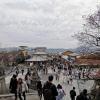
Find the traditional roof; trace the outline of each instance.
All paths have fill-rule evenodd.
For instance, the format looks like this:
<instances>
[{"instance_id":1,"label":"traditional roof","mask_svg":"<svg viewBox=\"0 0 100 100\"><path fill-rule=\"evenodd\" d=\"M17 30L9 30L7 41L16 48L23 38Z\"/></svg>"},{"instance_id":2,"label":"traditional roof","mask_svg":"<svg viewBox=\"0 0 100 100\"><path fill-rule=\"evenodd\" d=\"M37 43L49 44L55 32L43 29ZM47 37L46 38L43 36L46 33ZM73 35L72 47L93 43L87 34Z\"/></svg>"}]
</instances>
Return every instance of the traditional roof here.
<instances>
[{"instance_id":1,"label":"traditional roof","mask_svg":"<svg viewBox=\"0 0 100 100\"><path fill-rule=\"evenodd\" d=\"M48 59L41 56L34 56L31 58L26 60L26 62L30 62L41 61L47 61Z\"/></svg>"},{"instance_id":2,"label":"traditional roof","mask_svg":"<svg viewBox=\"0 0 100 100\"><path fill-rule=\"evenodd\" d=\"M79 57L82 59L100 59L100 53L98 52L90 54L89 54L82 56Z\"/></svg>"},{"instance_id":3,"label":"traditional roof","mask_svg":"<svg viewBox=\"0 0 100 100\"><path fill-rule=\"evenodd\" d=\"M83 59L77 58L74 64L79 65L100 65L100 60L90 59Z\"/></svg>"},{"instance_id":4,"label":"traditional roof","mask_svg":"<svg viewBox=\"0 0 100 100\"><path fill-rule=\"evenodd\" d=\"M34 52L33 55L47 55L47 53L45 52Z\"/></svg>"},{"instance_id":5,"label":"traditional roof","mask_svg":"<svg viewBox=\"0 0 100 100\"><path fill-rule=\"evenodd\" d=\"M74 57L80 55L76 53L72 53L67 56L73 56Z\"/></svg>"},{"instance_id":6,"label":"traditional roof","mask_svg":"<svg viewBox=\"0 0 100 100\"><path fill-rule=\"evenodd\" d=\"M19 46L19 49L24 50L29 47L25 46Z\"/></svg>"},{"instance_id":7,"label":"traditional roof","mask_svg":"<svg viewBox=\"0 0 100 100\"><path fill-rule=\"evenodd\" d=\"M68 56L62 56L63 59L68 60Z\"/></svg>"},{"instance_id":8,"label":"traditional roof","mask_svg":"<svg viewBox=\"0 0 100 100\"><path fill-rule=\"evenodd\" d=\"M47 48L45 47L38 47L34 48L34 51L37 52L46 52L47 50Z\"/></svg>"},{"instance_id":9,"label":"traditional roof","mask_svg":"<svg viewBox=\"0 0 100 100\"><path fill-rule=\"evenodd\" d=\"M61 54L67 56L69 56L67 55L74 53L71 51L65 51Z\"/></svg>"}]
</instances>

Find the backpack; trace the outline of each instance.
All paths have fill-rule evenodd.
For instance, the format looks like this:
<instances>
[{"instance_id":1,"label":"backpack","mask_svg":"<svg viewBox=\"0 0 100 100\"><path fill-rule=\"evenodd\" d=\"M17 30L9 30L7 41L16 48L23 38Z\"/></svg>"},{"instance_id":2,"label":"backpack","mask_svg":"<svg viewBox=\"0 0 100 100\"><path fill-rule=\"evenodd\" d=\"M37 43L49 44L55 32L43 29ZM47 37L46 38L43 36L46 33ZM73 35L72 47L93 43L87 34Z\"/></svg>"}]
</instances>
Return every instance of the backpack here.
<instances>
[{"instance_id":1,"label":"backpack","mask_svg":"<svg viewBox=\"0 0 100 100\"><path fill-rule=\"evenodd\" d=\"M43 96L44 96L44 100L53 100L53 98L52 87L53 85L51 83L51 86L48 86L44 85Z\"/></svg>"},{"instance_id":2,"label":"backpack","mask_svg":"<svg viewBox=\"0 0 100 100\"><path fill-rule=\"evenodd\" d=\"M77 96L76 95L75 91L71 90L70 92L70 96L73 97Z\"/></svg>"}]
</instances>

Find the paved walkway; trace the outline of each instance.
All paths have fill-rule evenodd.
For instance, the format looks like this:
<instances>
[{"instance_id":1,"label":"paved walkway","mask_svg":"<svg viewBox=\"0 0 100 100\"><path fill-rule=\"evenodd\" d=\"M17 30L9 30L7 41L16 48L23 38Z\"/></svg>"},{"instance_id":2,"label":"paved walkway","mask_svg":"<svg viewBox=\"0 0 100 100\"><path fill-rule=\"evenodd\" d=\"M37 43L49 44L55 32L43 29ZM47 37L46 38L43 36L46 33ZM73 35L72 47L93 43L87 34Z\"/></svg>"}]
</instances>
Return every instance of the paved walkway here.
<instances>
[{"instance_id":1,"label":"paved walkway","mask_svg":"<svg viewBox=\"0 0 100 100\"><path fill-rule=\"evenodd\" d=\"M53 82L55 85L60 84L62 85L64 90L65 90L66 94L66 97L65 95L64 100L70 100L70 95L69 94L70 90L74 87L72 86L76 87L76 92L78 96L79 92L79 91L84 89L85 88L89 90L90 90L93 85L94 82L89 80L90 81L82 82L84 81L73 80L73 83L69 85L68 86L67 82L63 82L64 77L62 76L64 75L60 74L60 80L58 81L55 80L55 77ZM42 83L43 83L48 80L48 76L51 74L55 76L55 74L50 68L47 75L45 75L40 72L39 75L41 78ZM36 96L27 96L27 100L38 100L40 99ZM10 80L10 79L12 75L8 76L6 78L6 84L9 84ZM25 73L24 73L23 77L20 73L18 77L20 77L24 78ZM10 99L3 99L6 100L12 100Z\"/></svg>"},{"instance_id":2,"label":"paved walkway","mask_svg":"<svg viewBox=\"0 0 100 100\"><path fill-rule=\"evenodd\" d=\"M79 94L78 83L77 85L77 80L73 80L73 83L69 85L68 85L66 81L64 84L63 79L63 75L61 73L59 81L56 81L55 76L54 79L53 83L56 85L61 84L62 85L64 90L65 90L66 96L65 95L64 100L70 100L70 98L69 91L74 87L72 86L76 87L77 96ZM48 74L49 75L45 75L41 74L43 75L40 74L41 78L43 83L48 80L48 76L51 74L54 75L54 74L51 69L49 69Z\"/></svg>"},{"instance_id":3,"label":"paved walkway","mask_svg":"<svg viewBox=\"0 0 100 100\"><path fill-rule=\"evenodd\" d=\"M26 100L39 100L39 97L36 95L30 95L26 97ZM7 98L0 98L0 100L14 100L14 97L9 97ZM19 99L18 98L18 100L19 100Z\"/></svg>"},{"instance_id":4,"label":"paved walkway","mask_svg":"<svg viewBox=\"0 0 100 100\"><path fill-rule=\"evenodd\" d=\"M94 83L94 82L95 81L91 80L85 82L82 80L78 81L80 80L76 80L74 79L72 84L68 85L67 82L63 82L64 78L62 74L60 74L60 77L59 81L56 81L55 77L54 78L53 84L54 83L56 85L61 84L62 85L64 90L65 90L66 95L63 100L70 100L70 94L69 93L70 91L74 86L76 89L77 96L79 93L79 92L86 88L87 90L88 88L88 92L90 90ZM50 74L56 76L54 74L54 72L50 69L49 68L48 75L44 75L40 73L39 73L41 77L43 83L48 80L48 77Z\"/></svg>"}]
</instances>

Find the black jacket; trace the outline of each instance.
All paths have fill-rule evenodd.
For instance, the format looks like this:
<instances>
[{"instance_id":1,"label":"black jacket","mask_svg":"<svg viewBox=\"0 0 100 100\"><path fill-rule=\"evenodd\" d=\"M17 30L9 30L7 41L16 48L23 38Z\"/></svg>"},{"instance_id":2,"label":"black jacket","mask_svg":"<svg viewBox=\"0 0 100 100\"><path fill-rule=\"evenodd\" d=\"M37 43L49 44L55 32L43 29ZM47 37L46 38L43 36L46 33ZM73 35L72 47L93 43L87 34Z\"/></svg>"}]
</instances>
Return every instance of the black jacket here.
<instances>
[{"instance_id":1,"label":"black jacket","mask_svg":"<svg viewBox=\"0 0 100 100\"><path fill-rule=\"evenodd\" d=\"M88 95L81 93L81 94L77 96L76 100L91 100L91 99Z\"/></svg>"},{"instance_id":2,"label":"black jacket","mask_svg":"<svg viewBox=\"0 0 100 100\"><path fill-rule=\"evenodd\" d=\"M52 100L56 100L56 96L58 95L57 89L55 85L49 82L46 82L43 87L43 93L44 95L44 90L50 87L51 87L53 98ZM48 98L49 98L49 97L48 96Z\"/></svg>"},{"instance_id":3,"label":"black jacket","mask_svg":"<svg viewBox=\"0 0 100 100\"><path fill-rule=\"evenodd\" d=\"M37 89L41 89L40 90L42 89L42 84L37 83Z\"/></svg>"},{"instance_id":4,"label":"black jacket","mask_svg":"<svg viewBox=\"0 0 100 100\"><path fill-rule=\"evenodd\" d=\"M70 93L70 97L73 98L76 96L76 92L73 90L71 90Z\"/></svg>"},{"instance_id":5,"label":"black jacket","mask_svg":"<svg viewBox=\"0 0 100 100\"><path fill-rule=\"evenodd\" d=\"M17 79L11 78L10 83L9 89L12 90L9 92L14 93L17 91L17 83L18 85Z\"/></svg>"}]
</instances>

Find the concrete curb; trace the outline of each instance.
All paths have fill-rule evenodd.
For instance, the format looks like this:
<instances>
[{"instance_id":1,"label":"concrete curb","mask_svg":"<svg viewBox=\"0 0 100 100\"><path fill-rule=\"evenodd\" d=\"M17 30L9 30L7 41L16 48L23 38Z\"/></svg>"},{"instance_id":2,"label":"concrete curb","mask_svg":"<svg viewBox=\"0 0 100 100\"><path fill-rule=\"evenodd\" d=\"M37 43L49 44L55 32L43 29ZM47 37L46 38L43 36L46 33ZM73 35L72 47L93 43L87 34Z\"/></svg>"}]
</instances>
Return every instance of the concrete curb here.
<instances>
[{"instance_id":1,"label":"concrete curb","mask_svg":"<svg viewBox=\"0 0 100 100\"><path fill-rule=\"evenodd\" d=\"M1 96L0 94L0 98L2 98L13 97L15 95L13 94L2 94ZM28 95L38 95L38 93L26 93L26 97Z\"/></svg>"}]
</instances>

